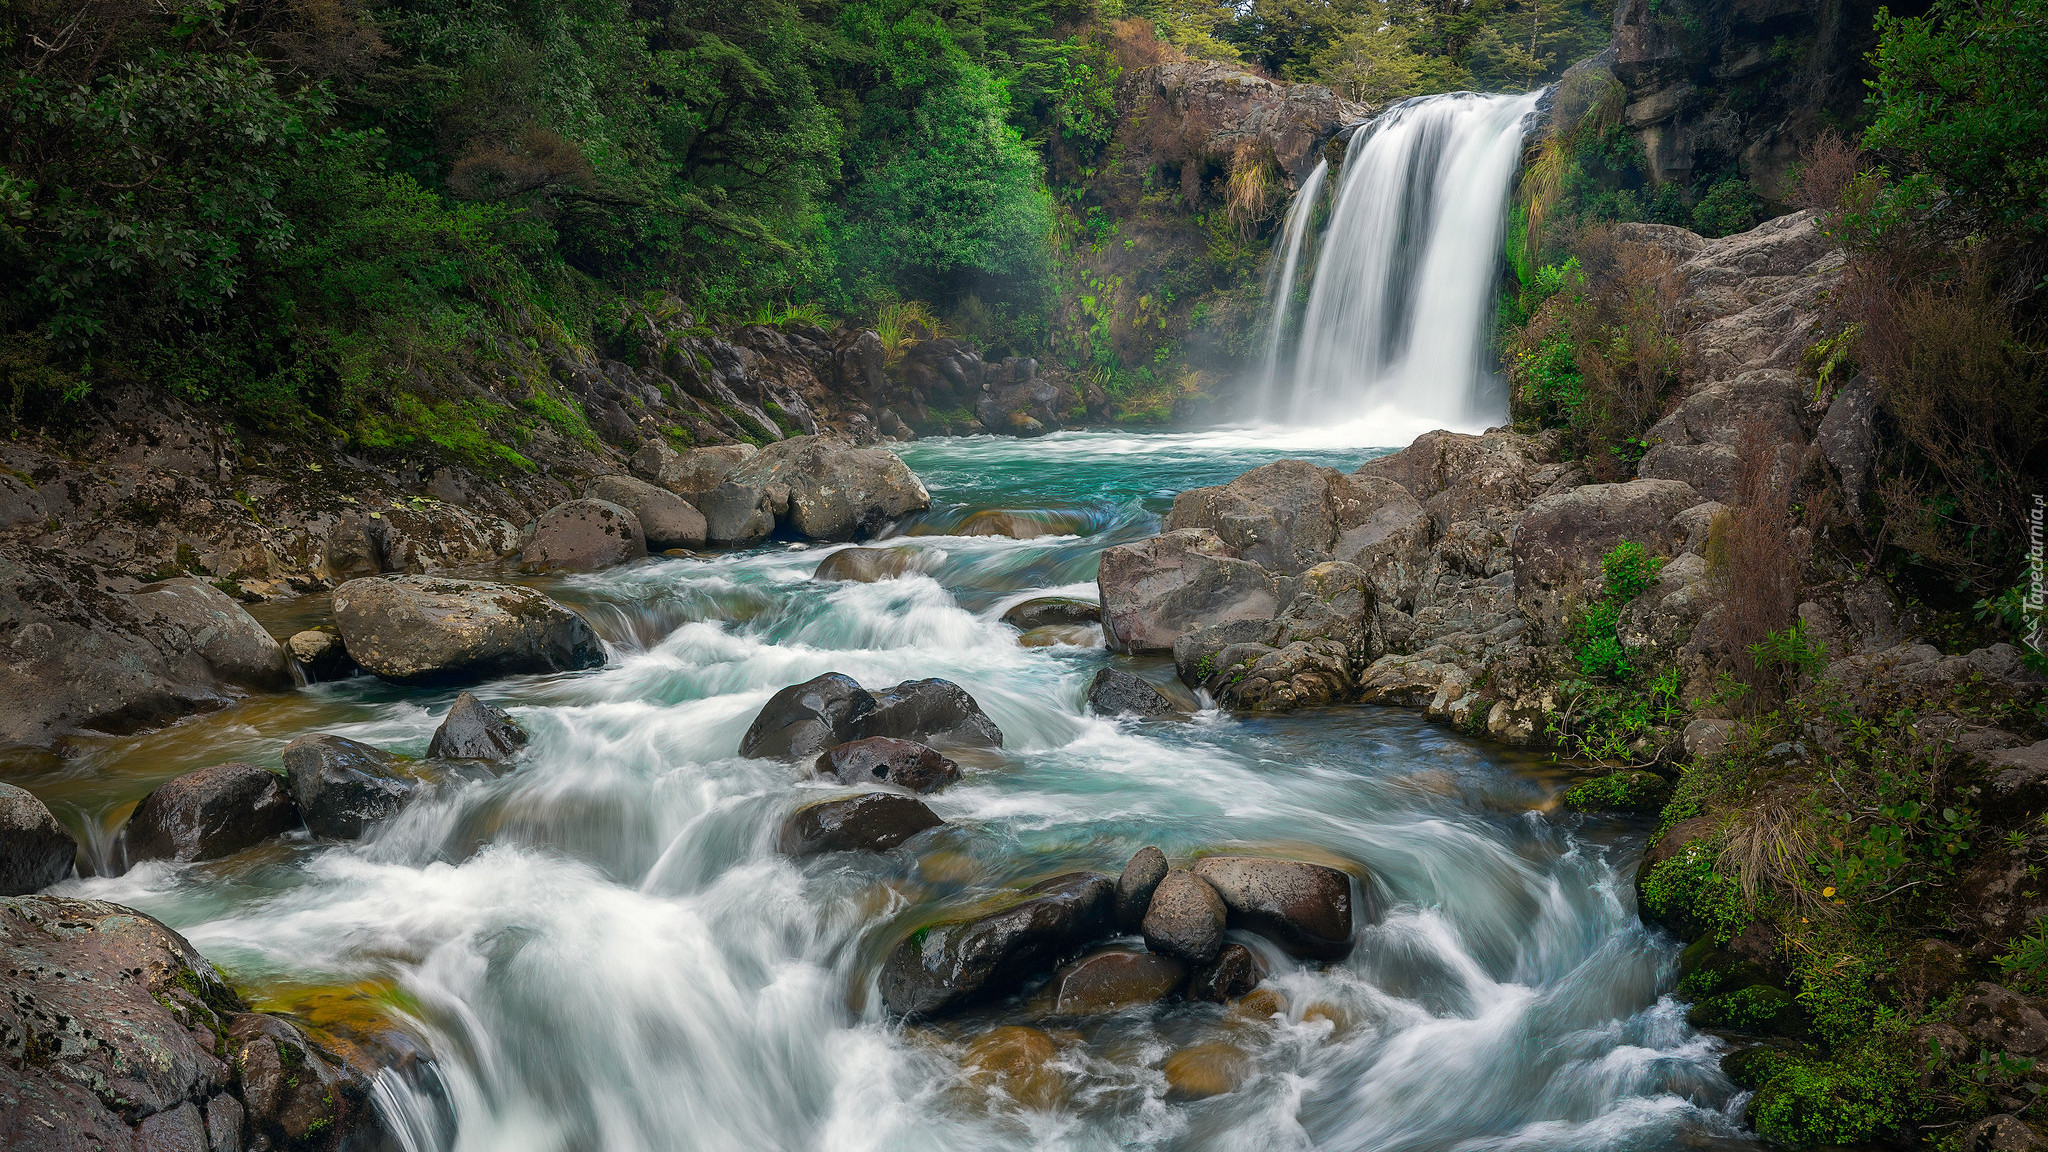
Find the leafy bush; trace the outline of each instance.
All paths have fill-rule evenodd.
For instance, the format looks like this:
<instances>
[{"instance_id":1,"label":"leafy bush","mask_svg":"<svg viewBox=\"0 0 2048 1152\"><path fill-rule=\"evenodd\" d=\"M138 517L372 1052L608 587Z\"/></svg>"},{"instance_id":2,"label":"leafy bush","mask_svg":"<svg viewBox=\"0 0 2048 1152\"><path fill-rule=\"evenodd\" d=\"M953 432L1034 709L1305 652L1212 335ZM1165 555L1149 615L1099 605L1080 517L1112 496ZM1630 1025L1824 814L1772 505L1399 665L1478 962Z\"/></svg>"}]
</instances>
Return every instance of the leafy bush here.
<instances>
[{"instance_id":1,"label":"leafy bush","mask_svg":"<svg viewBox=\"0 0 2048 1152\"><path fill-rule=\"evenodd\" d=\"M1578 811L1650 814L1659 810L1670 795L1669 785L1654 773L1638 770L1630 770L1612 773L1579 783L1567 791L1563 799L1566 806Z\"/></svg>"},{"instance_id":2,"label":"leafy bush","mask_svg":"<svg viewBox=\"0 0 2048 1152\"><path fill-rule=\"evenodd\" d=\"M1773 1143L1795 1147L1863 1144L1896 1125L1902 1120L1904 1079L1888 1059L1857 1059L1832 1062L1787 1061L1758 1090L1747 1113L1758 1134Z\"/></svg>"},{"instance_id":3,"label":"leafy bush","mask_svg":"<svg viewBox=\"0 0 2048 1152\"><path fill-rule=\"evenodd\" d=\"M1736 880L1715 868L1715 852L1706 845L1693 842L1672 857L1658 864L1641 880L1641 894L1646 905L1659 915L1684 917L1700 927L1703 937L1722 945L1741 932L1753 919L1753 912L1744 900Z\"/></svg>"}]
</instances>

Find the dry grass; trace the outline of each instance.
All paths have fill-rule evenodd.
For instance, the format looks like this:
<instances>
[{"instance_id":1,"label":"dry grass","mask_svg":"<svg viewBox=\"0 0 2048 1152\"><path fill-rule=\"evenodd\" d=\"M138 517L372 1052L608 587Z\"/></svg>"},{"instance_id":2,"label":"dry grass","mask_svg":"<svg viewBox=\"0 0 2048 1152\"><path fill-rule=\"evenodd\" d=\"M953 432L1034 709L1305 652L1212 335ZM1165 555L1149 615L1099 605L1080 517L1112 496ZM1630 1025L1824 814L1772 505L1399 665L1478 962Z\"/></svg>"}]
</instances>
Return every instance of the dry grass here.
<instances>
[{"instance_id":1,"label":"dry grass","mask_svg":"<svg viewBox=\"0 0 2048 1152\"><path fill-rule=\"evenodd\" d=\"M1823 903L1816 894L1808 863L1816 847L1810 822L1785 792L1766 791L1733 810L1723 830L1723 844L1717 860L1717 870L1735 878L1746 906L1754 911L1765 894L1787 895L1804 911L1822 911Z\"/></svg>"},{"instance_id":2,"label":"dry grass","mask_svg":"<svg viewBox=\"0 0 2048 1152\"><path fill-rule=\"evenodd\" d=\"M1831 210L1840 206L1859 173L1867 166L1868 158L1861 148L1832 129L1822 132L1806 152L1793 187L1791 201L1795 208Z\"/></svg>"},{"instance_id":3,"label":"dry grass","mask_svg":"<svg viewBox=\"0 0 2048 1152\"><path fill-rule=\"evenodd\" d=\"M1792 477L1782 473L1778 444L1760 424L1751 423L1740 432L1734 509L1711 527L1708 551L1709 564L1721 578L1723 613L1721 634L1728 647L1727 657L1737 679L1748 687L1747 704L1759 712L1782 702L1788 689L1778 669L1759 664L1749 649L1790 626L1796 618L1798 579L1803 560L1794 546L1791 505Z\"/></svg>"},{"instance_id":4,"label":"dry grass","mask_svg":"<svg viewBox=\"0 0 2048 1152\"><path fill-rule=\"evenodd\" d=\"M1189 58L1177 47L1159 39L1153 20L1139 18L1122 18L1110 22L1108 32L1110 49L1120 69L1127 71L1169 63L1183 62Z\"/></svg>"},{"instance_id":5,"label":"dry grass","mask_svg":"<svg viewBox=\"0 0 2048 1152\"><path fill-rule=\"evenodd\" d=\"M451 192L464 199L489 200L505 199L542 188L589 188L595 181L594 169L579 145L552 130L531 125L522 131L514 147L475 145L453 164L447 181Z\"/></svg>"},{"instance_id":6,"label":"dry grass","mask_svg":"<svg viewBox=\"0 0 2048 1152\"><path fill-rule=\"evenodd\" d=\"M1227 214L1241 237L1248 240L1256 236L1277 205L1285 200L1284 186L1277 173L1277 166L1266 146L1255 140L1240 144L1233 155L1225 192Z\"/></svg>"}]
</instances>

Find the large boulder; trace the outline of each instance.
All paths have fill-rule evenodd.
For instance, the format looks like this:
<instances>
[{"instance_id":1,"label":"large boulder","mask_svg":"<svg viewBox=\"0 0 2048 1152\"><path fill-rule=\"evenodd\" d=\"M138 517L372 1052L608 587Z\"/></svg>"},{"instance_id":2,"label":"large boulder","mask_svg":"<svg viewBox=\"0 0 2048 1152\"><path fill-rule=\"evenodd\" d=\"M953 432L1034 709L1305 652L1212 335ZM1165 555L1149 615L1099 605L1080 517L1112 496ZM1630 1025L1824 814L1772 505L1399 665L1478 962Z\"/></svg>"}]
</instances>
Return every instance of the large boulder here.
<instances>
[{"instance_id":1,"label":"large boulder","mask_svg":"<svg viewBox=\"0 0 2048 1152\"><path fill-rule=\"evenodd\" d=\"M873 693L874 709L858 720L858 733L865 737L882 736L962 747L1001 747L1004 734L964 689L949 681L933 678L906 682Z\"/></svg>"},{"instance_id":2,"label":"large boulder","mask_svg":"<svg viewBox=\"0 0 2048 1152\"><path fill-rule=\"evenodd\" d=\"M528 735L508 713L481 700L471 692L461 692L430 740L428 755L435 758L498 761L508 759L527 743Z\"/></svg>"},{"instance_id":3,"label":"large boulder","mask_svg":"<svg viewBox=\"0 0 2048 1152\"><path fill-rule=\"evenodd\" d=\"M834 746L857 738L856 723L875 708L874 698L852 678L839 673L827 673L800 684L789 686L775 693L756 716L741 740L738 754L749 757L802 759L813 757Z\"/></svg>"},{"instance_id":4,"label":"large boulder","mask_svg":"<svg viewBox=\"0 0 2048 1152\"><path fill-rule=\"evenodd\" d=\"M1596 598L1602 590L1602 558L1618 544L1628 540L1642 545L1653 555L1670 557L1683 549L1673 518L1703 501L1691 486L1676 480L1640 479L1621 484L1591 484L1543 497L1530 506L1513 541L1516 602L1525 618L1547 638L1562 639L1567 624L1566 605Z\"/></svg>"},{"instance_id":5,"label":"large boulder","mask_svg":"<svg viewBox=\"0 0 2048 1152\"><path fill-rule=\"evenodd\" d=\"M522 567L530 571L592 571L647 556L647 542L639 519L624 507L603 499L579 499L556 505L542 514L520 553Z\"/></svg>"},{"instance_id":6,"label":"large boulder","mask_svg":"<svg viewBox=\"0 0 2048 1152\"><path fill-rule=\"evenodd\" d=\"M1785 369L1758 369L1724 382L1709 384L1687 396L1674 411L1654 425L1645 436L1650 446L1637 467L1638 478L1681 480L1706 499L1732 504L1740 465L1737 448L1744 435L1759 435L1773 458L1774 483L1787 483L1796 475L1806 448L1802 411L1810 399L1810 385Z\"/></svg>"},{"instance_id":7,"label":"large boulder","mask_svg":"<svg viewBox=\"0 0 2048 1152\"><path fill-rule=\"evenodd\" d=\"M1039 597L1019 603L1006 610L1001 617L1002 622L1026 632L1043 627L1093 624L1101 621L1101 608L1099 603L1062 597Z\"/></svg>"},{"instance_id":8,"label":"large boulder","mask_svg":"<svg viewBox=\"0 0 2048 1152\"><path fill-rule=\"evenodd\" d=\"M210 584L192 577L180 577L145 587L133 599L158 645L183 653L185 659L196 661L218 678L231 684L262 690L284 690L294 685L287 656L281 645L239 603Z\"/></svg>"},{"instance_id":9,"label":"large boulder","mask_svg":"<svg viewBox=\"0 0 2048 1152\"><path fill-rule=\"evenodd\" d=\"M143 798L121 830L114 855L127 868L151 859L187 863L229 856L300 826L298 806L273 773L251 764L232 762L188 772L158 786Z\"/></svg>"},{"instance_id":10,"label":"large boulder","mask_svg":"<svg viewBox=\"0 0 2048 1152\"><path fill-rule=\"evenodd\" d=\"M1229 924L1269 938L1293 955L1318 960L1339 960L1351 952L1353 923L1351 878L1341 871L1324 866L1293 861L1241 856L1219 856L1202 859L1192 869L1193 875L1209 883L1227 907Z\"/></svg>"},{"instance_id":11,"label":"large boulder","mask_svg":"<svg viewBox=\"0 0 2048 1152\"><path fill-rule=\"evenodd\" d=\"M937 1016L1008 993L1067 954L1110 932L1114 884L1106 877L1086 872L1059 876L1025 889L1019 902L993 913L920 927L897 946L883 966L879 982L886 1007L896 1015L915 1018Z\"/></svg>"},{"instance_id":12,"label":"large boulder","mask_svg":"<svg viewBox=\"0 0 2048 1152\"><path fill-rule=\"evenodd\" d=\"M296 738L284 748L283 757L293 795L306 826L314 835L352 840L398 812L417 793L421 782L404 770L402 760L380 749L338 736L320 734Z\"/></svg>"},{"instance_id":13,"label":"large boulder","mask_svg":"<svg viewBox=\"0 0 2048 1152\"><path fill-rule=\"evenodd\" d=\"M71 876L77 851L77 843L39 799L22 788L0 782L0 895L12 896L35 892Z\"/></svg>"},{"instance_id":14,"label":"large boulder","mask_svg":"<svg viewBox=\"0 0 2048 1152\"><path fill-rule=\"evenodd\" d=\"M1375 598L1402 611L1413 611L1429 566L1432 531L1430 517L1418 500L1398 483L1383 476L1360 473L1350 477L1351 488L1364 507L1362 512L1351 515L1355 523L1341 535L1335 558L1365 571Z\"/></svg>"},{"instance_id":15,"label":"large boulder","mask_svg":"<svg viewBox=\"0 0 2048 1152\"><path fill-rule=\"evenodd\" d=\"M363 668L385 679L409 683L471 683L500 675L582 669L604 664L603 642L580 616L537 591L505 584L424 576L399 576L353 579L334 591L332 611L349 653Z\"/></svg>"},{"instance_id":16,"label":"large boulder","mask_svg":"<svg viewBox=\"0 0 2048 1152\"><path fill-rule=\"evenodd\" d=\"M1134 674L1114 668L1103 668L1097 673L1087 692L1088 705L1101 716L1115 716L1132 715L1151 718L1178 715L1177 707L1149 682Z\"/></svg>"},{"instance_id":17,"label":"large boulder","mask_svg":"<svg viewBox=\"0 0 2048 1152\"><path fill-rule=\"evenodd\" d=\"M584 492L587 499L613 504L632 514L641 527L646 547L653 550L702 548L706 540L706 524L704 516L683 498L664 488L633 477L607 476L596 481Z\"/></svg>"},{"instance_id":18,"label":"large boulder","mask_svg":"<svg viewBox=\"0 0 2048 1152\"><path fill-rule=\"evenodd\" d=\"M717 488L729 474L753 457L758 450L754 445L741 443L697 448L680 454L662 445L647 445L634 455L630 465L636 476L660 486L700 509L704 498Z\"/></svg>"},{"instance_id":19,"label":"large boulder","mask_svg":"<svg viewBox=\"0 0 2048 1152\"><path fill-rule=\"evenodd\" d=\"M1202 967L1214 961L1221 951L1227 916L1226 905L1214 887L1200 877L1183 869L1172 869L1159 881L1140 923L1147 949Z\"/></svg>"},{"instance_id":20,"label":"large boulder","mask_svg":"<svg viewBox=\"0 0 2048 1152\"><path fill-rule=\"evenodd\" d=\"M1328 641L1297 641L1276 649L1251 644L1225 650L1229 663L1221 662L1203 686L1225 707L1243 711L1283 711L1342 703L1355 696L1354 664L1341 647Z\"/></svg>"},{"instance_id":21,"label":"large boulder","mask_svg":"<svg viewBox=\"0 0 2048 1152\"><path fill-rule=\"evenodd\" d=\"M1227 1003L1249 994L1265 976L1257 955L1243 944L1226 943L1212 962L1194 969L1190 974L1184 995L1190 1000L1217 1003Z\"/></svg>"},{"instance_id":22,"label":"large boulder","mask_svg":"<svg viewBox=\"0 0 2048 1152\"><path fill-rule=\"evenodd\" d=\"M1273 576L1261 566L1237 557L1221 537L1209 529L1179 529L1133 544L1112 547L1103 551L1097 576L1105 636L1112 650L1137 653L1171 650L1177 638L1203 627L1233 620L1270 619L1280 612L1280 590Z\"/></svg>"},{"instance_id":23,"label":"large boulder","mask_svg":"<svg viewBox=\"0 0 2048 1152\"><path fill-rule=\"evenodd\" d=\"M912 741L877 736L853 741L833 747L821 754L816 764L818 775L833 777L843 784L856 785L883 783L892 784L920 793L935 791L959 779L960 771L957 764L926 745Z\"/></svg>"},{"instance_id":24,"label":"large boulder","mask_svg":"<svg viewBox=\"0 0 2048 1152\"><path fill-rule=\"evenodd\" d=\"M0 1075L0 1145L27 1150L122 1149L210 1152L251 1146L333 1149L366 1134L358 1130L373 1121L367 1072L330 1057L287 1020L244 1011L235 993L182 937L143 913L101 901L27 895L0 900L0 947L17 979L10 982L7 1041L11 1051L35 1054Z\"/></svg>"},{"instance_id":25,"label":"large boulder","mask_svg":"<svg viewBox=\"0 0 2048 1152\"><path fill-rule=\"evenodd\" d=\"M1165 523L1167 530L1210 529L1239 557L1273 572L1295 574L1335 556L1342 548L1339 537L1370 520L1373 509L1344 472L1298 460L1282 460L1248 471L1226 485L1187 490L1177 495Z\"/></svg>"},{"instance_id":26,"label":"large boulder","mask_svg":"<svg viewBox=\"0 0 2048 1152\"><path fill-rule=\"evenodd\" d=\"M836 851L887 852L919 833L945 823L920 800L890 792L869 792L855 797L809 805L790 815L777 838L780 852L797 857Z\"/></svg>"},{"instance_id":27,"label":"large boulder","mask_svg":"<svg viewBox=\"0 0 2048 1152\"><path fill-rule=\"evenodd\" d=\"M890 523L929 506L929 496L921 482L896 454L880 448L860 448L822 436L799 436L766 447L736 468L700 502L711 543L748 544L780 530L812 540L843 541L870 535Z\"/></svg>"}]
</instances>

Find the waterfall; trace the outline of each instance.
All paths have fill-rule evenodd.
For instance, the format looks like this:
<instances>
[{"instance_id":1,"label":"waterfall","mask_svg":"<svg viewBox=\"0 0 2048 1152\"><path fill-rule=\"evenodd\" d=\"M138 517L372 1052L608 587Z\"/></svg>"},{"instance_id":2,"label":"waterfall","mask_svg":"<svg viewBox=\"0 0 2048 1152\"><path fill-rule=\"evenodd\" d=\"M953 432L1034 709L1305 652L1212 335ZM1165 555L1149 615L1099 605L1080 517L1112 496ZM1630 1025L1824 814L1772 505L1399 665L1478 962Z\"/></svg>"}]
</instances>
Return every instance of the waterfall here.
<instances>
[{"instance_id":1,"label":"waterfall","mask_svg":"<svg viewBox=\"0 0 2048 1152\"><path fill-rule=\"evenodd\" d=\"M1267 285L1267 294L1272 302L1262 380L1265 389L1269 394L1277 382L1282 347L1285 339L1285 324L1293 295L1306 235L1329 168L1328 160L1320 160L1296 193L1284 222L1281 259L1275 263Z\"/></svg>"},{"instance_id":2,"label":"waterfall","mask_svg":"<svg viewBox=\"0 0 2048 1152\"><path fill-rule=\"evenodd\" d=\"M1404 101L1361 129L1349 145L1329 222L1323 234L1291 368L1273 351L1262 401L1266 420L1298 426L1370 424L1387 444L1433 427L1476 430L1505 417L1505 390L1488 360L1488 335L1508 198L1520 160L1525 124L1541 93L1513 97L1459 93ZM1306 195L1289 211L1286 268L1294 268L1302 238L1293 234L1297 218L1307 219Z\"/></svg>"}]
</instances>

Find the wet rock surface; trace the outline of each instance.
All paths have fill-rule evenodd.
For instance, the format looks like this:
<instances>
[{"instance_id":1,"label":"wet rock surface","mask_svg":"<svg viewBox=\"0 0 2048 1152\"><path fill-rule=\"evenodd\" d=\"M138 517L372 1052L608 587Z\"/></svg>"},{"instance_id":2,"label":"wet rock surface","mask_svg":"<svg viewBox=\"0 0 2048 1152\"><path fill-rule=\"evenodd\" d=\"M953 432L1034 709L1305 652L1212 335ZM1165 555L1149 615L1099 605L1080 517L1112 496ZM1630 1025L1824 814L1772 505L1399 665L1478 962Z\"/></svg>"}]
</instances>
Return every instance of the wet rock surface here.
<instances>
[{"instance_id":1,"label":"wet rock surface","mask_svg":"<svg viewBox=\"0 0 2048 1152\"><path fill-rule=\"evenodd\" d=\"M921 832L946 823L918 799L888 792L870 792L853 798L823 802L803 807L787 819L778 836L778 849L786 855L801 857L829 852L850 851L886 852Z\"/></svg>"},{"instance_id":2,"label":"wet rock surface","mask_svg":"<svg viewBox=\"0 0 2048 1152\"><path fill-rule=\"evenodd\" d=\"M1221 951L1226 920L1226 906L1214 887L1188 871L1170 869L1156 887L1139 925L1149 951L1172 957L1197 967L1211 964Z\"/></svg>"},{"instance_id":3,"label":"wet rock surface","mask_svg":"<svg viewBox=\"0 0 2048 1152\"><path fill-rule=\"evenodd\" d=\"M1146 846L1133 855L1117 879L1114 891L1114 911L1116 924L1126 932L1138 932L1158 886L1169 872L1169 864L1161 850L1152 846Z\"/></svg>"},{"instance_id":4,"label":"wet rock surface","mask_svg":"<svg viewBox=\"0 0 2048 1152\"><path fill-rule=\"evenodd\" d=\"M19 895L36 892L72 875L78 844L39 798L15 785L0 783L0 895Z\"/></svg>"},{"instance_id":5,"label":"wet rock surface","mask_svg":"<svg viewBox=\"0 0 2048 1152\"><path fill-rule=\"evenodd\" d=\"M1129 715L1154 718L1178 715L1177 707L1150 683L1137 675L1114 668L1104 668L1098 672L1088 688L1087 702L1098 714L1111 717Z\"/></svg>"},{"instance_id":6,"label":"wet rock surface","mask_svg":"<svg viewBox=\"0 0 2048 1152\"><path fill-rule=\"evenodd\" d=\"M1263 935L1296 956L1319 960L1339 960L1351 952L1353 924L1351 878L1342 872L1320 865L1266 858L1217 856L1199 860L1191 869L1193 876L1209 883L1227 907L1230 925Z\"/></svg>"},{"instance_id":7,"label":"wet rock surface","mask_svg":"<svg viewBox=\"0 0 2048 1152\"><path fill-rule=\"evenodd\" d=\"M324 630L304 630L291 635L284 643L285 651L299 666L310 682L318 683L344 679L358 671L338 633Z\"/></svg>"},{"instance_id":8,"label":"wet rock surface","mask_svg":"<svg viewBox=\"0 0 2048 1152\"><path fill-rule=\"evenodd\" d=\"M1105 549L1098 574L1105 637L1112 650L1136 653L1170 651L1176 639L1199 628L1229 621L1274 618L1280 609L1279 588L1272 575L1258 565L1237 557L1221 537L1206 529L1180 529L1134 544Z\"/></svg>"},{"instance_id":9,"label":"wet rock surface","mask_svg":"<svg viewBox=\"0 0 2048 1152\"><path fill-rule=\"evenodd\" d=\"M1058 597L1042 597L1024 601L1006 610L1001 617L1003 622L1024 631L1053 626L1095 624L1101 621L1101 608L1099 603Z\"/></svg>"},{"instance_id":10,"label":"wet rock surface","mask_svg":"<svg viewBox=\"0 0 2048 1152\"><path fill-rule=\"evenodd\" d=\"M301 819L296 802L273 773L246 763L230 762L183 774L158 786L140 801L119 834L114 855L129 867L149 859L186 863L228 856L301 826Z\"/></svg>"},{"instance_id":11,"label":"wet rock surface","mask_svg":"<svg viewBox=\"0 0 2048 1152\"><path fill-rule=\"evenodd\" d=\"M1264 969L1256 954L1242 944L1225 942L1214 960L1191 971L1184 994L1189 1000L1216 1003L1227 1003L1240 999L1253 991L1264 977Z\"/></svg>"},{"instance_id":12,"label":"wet rock surface","mask_svg":"<svg viewBox=\"0 0 2048 1152\"><path fill-rule=\"evenodd\" d=\"M887 783L921 793L932 792L958 780L961 774L957 764L923 743L886 737L870 737L836 746L821 754L816 764L818 775L831 777L848 785Z\"/></svg>"},{"instance_id":13,"label":"wet rock surface","mask_svg":"<svg viewBox=\"0 0 2048 1152\"><path fill-rule=\"evenodd\" d=\"M1024 981L1047 970L1060 956L1106 934L1111 926L1114 885L1109 878L1091 873L1073 873L1048 880L1023 890L1021 901L1001 910L968 919L942 922L917 928L890 955L880 974L881 993L889 1012L906 1017L937 1016L1016 989Z\"/></svg>"},{"instance_id":14,"label":"wet rock surface","mask_svg":"<svg viewBox=\"0 0 2048 1152\"><path fill-rule=\"evenodd\" d=\"M950 681L936 678L905 682L873 693L874 708L856 722L861 736L883 736L963 747L1001 747L1004 739L1000 728L985 714L970 694Z\"/></svg>"},{"instance_id":15,"label":"wet rock surface","mask_svg":"<svg viewBox=\"0 0 2048 1152\"><path fill-rule=\"evenodd\" d=\"M708 540L719 545L752 543L779 530L802 538L825 541L845 541L871 535L887 524L929 506L929 494L900 457L884 449L862 448L828 437L804 436L769 445L732 470L698 505L706 518Z\"/></svg>"},{"instance_id":16,"label":"wet rock surface","mask_svg":"<svg viewBox=\"0 0 2048 1152\"><path fill-rule=\"evenodd\" d=\"M528 735L507 712L483 701L471 692L460 693L431 738L427 754L432 758L502 761L515 755L528 741Z\"/></svg>"},{"instance_id":17,"label":"wet rock surface","mask_svg":"<svg viewBox=\"0 0 2048 1152\"><path fill-rule=\"evenodd\" d=\"M329 734L300 737L284 747L283 756L292 794L305 825L314 835L342 839L356 839L403 808L421 787L421 782L403 770L401 759L367 744Z\"/></svg>"},{"instance_id":18,"label":"wet rock surface","mask_svg":"<svg viewBox=\"0 0 2048 1152\"><path fill-rule=\"evenodd\" d=\"M777 692L761 709L743 737L738 749L742 756L810 758L840 743L856 738L856 723L874 710L874 698L852 678L838 673L828 673Z\"/></svg>"},{"instance_id":19,"label":"wet rock surface","mask_svg":"<svg viewBox=\"0 0 2048 1152\"><path fill-rule=\"evenodd\" d=\"M368 672L400 683L461 683L520 673L572 670L599 666L606 660L602 641L580 616L539 592L506 584L423 576L354 579L335 590L333 612L349 654Z\"/></svg>"},{"instance_id":20,"label":"wet rock surface","mask_svg":"<svg viewBox=\"0 0 2048 1152\"><path fill-rule=\"evenodd\" d=\"M813 578L819 580L868 583L897 578L915 570L919 556L912 549L896 547L862 547L843 548L824 558L813 573Z\"/></svg>"},{"instance_id":21,"label":"wet rock surface","mask_svg":"<svg viewBox=\"0 0 2048 1152\"><path fill-rule=\"evenodd\" d=\"M1050 987L1052 1013L1059 1015L1096 1015L1154 1003L1169 997L1186 979L1187 965L1174 957L1128 948L1111 948L1096 952L1061 967L1053 976Z\"/></svg>"}]
</instances>

